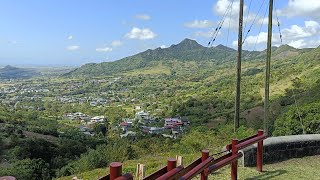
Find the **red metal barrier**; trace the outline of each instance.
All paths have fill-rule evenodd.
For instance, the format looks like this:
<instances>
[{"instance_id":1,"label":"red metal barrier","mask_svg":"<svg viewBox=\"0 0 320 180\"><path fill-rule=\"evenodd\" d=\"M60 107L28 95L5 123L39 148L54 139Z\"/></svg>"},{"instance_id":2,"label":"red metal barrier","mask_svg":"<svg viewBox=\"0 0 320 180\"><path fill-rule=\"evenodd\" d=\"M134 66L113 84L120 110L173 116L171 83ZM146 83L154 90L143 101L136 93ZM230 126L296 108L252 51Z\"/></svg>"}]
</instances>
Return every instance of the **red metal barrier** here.
<instances>
[{"instance_id":1,"label":"red metal barrier","mask_svg":"<svg viewBox=\"0 0 320 180\"><path fill-rule=\"evenodd\" d=\"M166 174L172 170L174 170L176 167L176 159L172 158L169 158L167 162L167 166L162 168L159 170L148 176L143 179L146 180L152 180L157 179L165 175L167 176ZM170 176L172 176L171 173Z\"/></svg>"},{"instance_id":2,"label":"red metal barrier","mask_svg":"<svg viewBox=\"0 0 320 180\"><path fill-rule=\"evenodd\" d=\"M237 160L243 156L243 154L241 153L235 154L237 155L232 155L232 153L228 153L227 155L224 155L222 159L217 162L213 162L215 163L213 165L208 167L206 171L205 169L205 173L208 175L213 172L225 166L226 165L230 164L230 162L233 162Z\"/></svg>"},{"instance_id":3,"label":"red metal barrier","mask_svg":"<svg viewBox=\"0 0 320 180\"><path fill-rule=\"evenodd\" d=\"M233 139L231 144L226 146L227 150L232 150L232 152L224 155L216 159L209 155L209 150L202 150L202 156L190 164L186 167L180 166L176 167L177 159L168 159L167 166L162 168L150 175L144 178L144 180L155 180L153 179L162 180L171 180L176 179L183 180L187 180L191 179L201 173L201 180L207 180L209 174L231 163L231 180L237 180L237 173L238 161L236 161L244 155L238 151L253 144L257 143L257 169L260 173L262 171L263 159L263 140L268 137L265 135L263 130L259 130L257 134L241 140ZM100 179L101 180L128 180L133 179L131 174L120 175L122 174L122 165L120 162L110 163L110 175Z\"/></svg>"},{"instance_id":4,"label":"red metal barrier","mask_svg":"<svg viewBox=\"0 0 320 180\"><path fill-rule=\"evenodd\" d=\"M167 180L176 179L176 177L175 179L176 175L180 173L184 168L182 166L178 166L180 167L177 167L171 170L158 178L156 179L159 180Z\"/></svg>"},{"instance_id":5,"label":"red metal barrier","mask_svg":"<svg viewBox=\"0 0 320 180\"><path fill-rule=\"evenodd\" d=\"M231 178L232 180L236 180L237 178L237 169L238 163L237 161L233 161L231 164ZM237 139L233 139L232 142L232 156L236 155L237 153L238 155L238 149L237 144L238 146L238 141Z\"/></svg>"},{"instance_id":6,"label":"red metal barrier","mask_svg":"<svg viewBox=\"0 0 320 180\"><path fill-rule=\"evenodd\" d=\"M110 165L110 180L114 180L122 175L122 163L120 162L112 162Z\"/></svg>"},{"instance_id":7,"label":"red metal barrier","mask_svg":"<svg viewBox=\"0 0 320 180\"><path fill-rule=\"evenodd\" d=\"M112 162L109 167L110 169L110 174L106 176L99 178L99 180L133 180L133 178L132 174L128 173L124 175L122 175L122 163L120 162Z\"/></svg>"},{"instance_id":8,"label":"red metal barrier","mask_svg":"<svg viewBox=\"0 0 320 180\"><path fill-rule=\"evenodd\" d=\"M132 174L128 173L126 174L116 178L115 180L133 180L133 178Z\"/></svg>"},{"instance_id":9,"label":"red metal barrier","mask_svg":"<svg viewBox=\"0 0 320 180\"><path fill-rule=\"evenodd\" d=\"M251 139L257 137L257 134L254 135L249 137L238 141L238 143L241 143ZM226 150L231 151L232 149L232 144L228 144L227 146L226 144Z\"/></svg>"},{"instance_id":10,"label":"red metal barrier","mask_svg":"<svg viewBox=\"0 0 320 180\"><path fill-rule=\"evenodd\" d=\"M143 179L146 180L152 180L156 179L160 177L164 174L167 173L167 166L164 167L148 176Z\"/></svg>"},{"instance_id":11,"label":"red metal barrier","mask_svg":"<svg viewBox=\"0 0 320 180\"><path fill-rule=\"evenodd\" d=\"M176 159L172 158L170 158L169 160L168 158L167 167L167 172L168 172L174 169L175 167L176 169Z\"/></svg>"},{"instance_id":12,"label":"red metal barrier","mask_svg":"<svg viewBox=\"0 0 320 180\"><path fill-rule=\"evenodd\" d=\"M202 162L209 158L209 150L202 150L202 159L201 157ZM208 178L207 174L206 176L204 170L202 173L201 171L201 180L207 180Z\"/></svg>"},{"instance_id":13,"label":"red metal barrier","mask_svg":"<svg viewBox=\"0 0 320 180\"><path fill-rule=\"evenodd\" d=\"M190 171L180 178L180 180L187 180L191 179L203 171L209 166L211 165L214 159L213 157L209 156L207 159L199 164L194 168L190 170Z\"/></svg>"}]
</instances>

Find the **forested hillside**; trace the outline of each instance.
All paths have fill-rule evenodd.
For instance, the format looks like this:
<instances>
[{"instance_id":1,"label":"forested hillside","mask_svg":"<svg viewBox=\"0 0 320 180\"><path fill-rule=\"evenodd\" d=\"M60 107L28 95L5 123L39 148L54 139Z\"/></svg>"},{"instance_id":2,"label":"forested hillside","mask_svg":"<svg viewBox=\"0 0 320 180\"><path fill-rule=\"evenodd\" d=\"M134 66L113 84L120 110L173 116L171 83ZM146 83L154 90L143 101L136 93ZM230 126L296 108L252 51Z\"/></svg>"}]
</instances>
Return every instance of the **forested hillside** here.
<instances>
[{"instance_id":1,"label":"forested hillside","mask_svg":"<svg viewBox=\"0 0 320 180\"><path fill-rule=\"evenodd\" d=\"M265 61L265 51L245 52L242 64L241 101L241 127L234 133L232 125L234 110L235 68L236 50L220 45L212 48L203 47L192 40L187 39L178 44L164 49L148 50L139 54L116 61L97 64L88 64L60 77L42 78L2 82L0 96L2 103L0 107L0 150L1 164L0 175L13 175L21 179L36 177L43 179L65 176L106 166L112 161L123 161L145 157L152 153L187 154L191 157L201 149L214 147L212 151L218 151L232 137L242 138L253 134L258 128L262 128ZM271 110L272 116L268 131L274 135L284 135L308 133L319 133L320 125L319 117L320 101L320 47L312 49L296 49L287 45L273 48L271 72ZM190 123L190 127L186 129L175 139L166 138L158 134L144 134L141 130L142 125L135 121L132 130L138 132L134 137L120 138L121 131L118 126L125 119L135 119L136 112L142 110L147 112L156 120L150 126L163 126L163 119L167 117L178 117ZM104 116L107 120L101 123L88 125L79 119L69 120L67 114L80 113L96 116ZM85 134L80 130L83 125L89 126L94 134ZM204 142L198 140L205 137L211 140Z\"/></svg>"}]
</instances>

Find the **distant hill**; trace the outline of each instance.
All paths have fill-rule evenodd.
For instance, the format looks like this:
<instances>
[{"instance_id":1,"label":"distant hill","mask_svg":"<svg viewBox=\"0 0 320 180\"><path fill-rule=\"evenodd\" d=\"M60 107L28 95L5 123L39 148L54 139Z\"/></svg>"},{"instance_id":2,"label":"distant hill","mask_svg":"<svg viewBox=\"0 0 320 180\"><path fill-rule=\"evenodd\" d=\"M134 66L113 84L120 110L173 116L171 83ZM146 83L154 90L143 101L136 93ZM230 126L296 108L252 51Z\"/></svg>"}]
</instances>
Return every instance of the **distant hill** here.
<instances>
[{"instance_id":1,"label":"distant hill","mask_svg":"<svg viewBox=\"0 0 320 180\"><path fill-rule=\"evenodd\" d=\"M132 56L127 57L113 62L93 63L86 64L64 75L67 76L93 76L112 75L116 74L144 68L156 67L160 64L171 68L173 62L178 62L182 63L189 62L193 62L196 64L205 64L202 62L210 62L216 64L221 64L224 62L235 60L237 56L237 51L234 49L225 46L221 44L215 47L208 48L203 46L199 44L194 40L189 39L185 39L177 44L172 45L167 48L157 48L153 50L149 49L145 51ZM309 50L303 51L292 47L287 45L284 45L279 47L273 47L273 52L275 57L279 58L297 55L304 52ZM252 52L248 51L243 51L243 60L248 60L263 59L266 55L266 51L256 51Z\"/></svg>"},{"instance_id":2,"label":"distant hill","mask_svg":"<svg viewBox=\"0 0 320 180\"><path fill-rule=\"evenodd\" d=\"M31 77L39 75L39 73L32 69L26 68L19 68L8 65L3 68L0 68L0 79L18 79L31 78Z\"/></svg>"}]
</instances>

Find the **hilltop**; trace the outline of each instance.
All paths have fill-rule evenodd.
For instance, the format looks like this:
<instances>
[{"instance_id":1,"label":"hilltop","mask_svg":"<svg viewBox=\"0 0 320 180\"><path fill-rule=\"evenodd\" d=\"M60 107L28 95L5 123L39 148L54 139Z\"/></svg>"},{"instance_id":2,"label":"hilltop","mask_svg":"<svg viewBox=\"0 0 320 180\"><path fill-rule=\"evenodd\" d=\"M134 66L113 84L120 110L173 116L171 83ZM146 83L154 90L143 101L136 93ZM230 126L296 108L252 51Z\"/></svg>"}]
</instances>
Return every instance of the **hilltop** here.
<instances>
[{"instance_id":1,"label":"hilltop","mask_svg":"<svg viewBox=\"0 0 320 180\"><path fill-rule=\"evenodd\" d=\"M31 77L39 75L39 73L32 69L26 68L19 68L8 65L3 68L0 69L0 79L18 79L31 78Z\"/></svg>"},{"instance_id":2,"label":"hilltop","mask_svg":"<svg viewBox=\"0 0 320 180\"><path fill-rule=\"evenodd\" d=\"M163 48L149 49L143 52L112 62L92 63L86 64L64 75L67 76L94 76L113 75L139 69L156 67L160 65L163 65L170 69L170 71L175 71L171 64L181 63L184 64L192 62L196 64L197 67L207 63L217 65L232 61L236 58L238 52L234 49L220 44L215 47L205 47L193 40L187 38L177 44L174 44L167 48ZM306 49L302 50L294 48L288 45L284 45L279 47L273 47L273 58L283 58L292 57L305 52L310 51L310 49ZM265 51L243 51L243 59L246 60L261 59L265 58L266 54Z\"/></svg>"}]
</instances>

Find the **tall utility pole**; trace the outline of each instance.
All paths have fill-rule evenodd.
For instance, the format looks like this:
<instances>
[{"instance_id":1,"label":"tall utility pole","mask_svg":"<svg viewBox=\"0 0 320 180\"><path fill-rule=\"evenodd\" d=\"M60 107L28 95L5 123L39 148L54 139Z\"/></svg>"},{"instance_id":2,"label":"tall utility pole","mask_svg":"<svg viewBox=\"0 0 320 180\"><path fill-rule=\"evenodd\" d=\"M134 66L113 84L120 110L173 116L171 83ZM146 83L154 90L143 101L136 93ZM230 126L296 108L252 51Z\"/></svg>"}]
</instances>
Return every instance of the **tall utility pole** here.
<instances>
[{"instance_id":1,"label":"tall utility pole","mask_svg":"<svg viewBox=\"0 0 320 180\"><path fill-rule=\"evenodd\" d=\"M240 91L241 73L241 63L242 45L242 38L243 20L243 10L244 0L240 0L240 4L239 19L238 39L238 48L237 67L237 73L236 88L235 107L234 126L234 132L239 127L240 111Z\"/></svg>"},{"instance_id":2,"label":"tall utility pole","mask_svg":"<svg viewBox=\"0 0 320 180\"><path fill-rule=\"evenodd\" d=\"M270 69L271 53L271 49L272 31L272 20L273 4L273 0L270 0L269 3L269 10L268 25L268 29L267 48L267 52L266 67L265 86L265 93L264 112L264 128L265 132L268 132L269 116L269 91L270 73Z\"/></svg>"}]
</instances>

